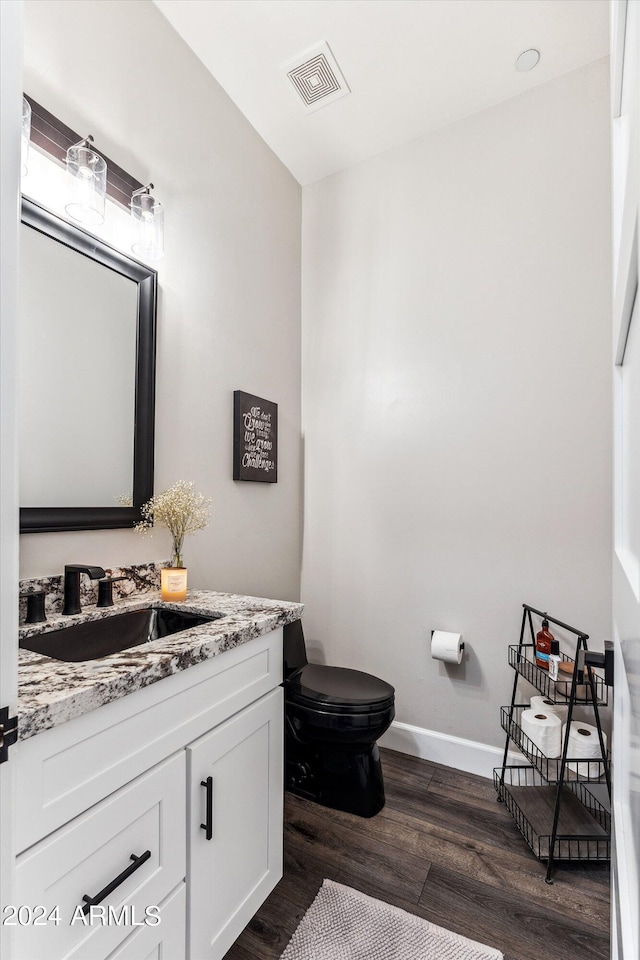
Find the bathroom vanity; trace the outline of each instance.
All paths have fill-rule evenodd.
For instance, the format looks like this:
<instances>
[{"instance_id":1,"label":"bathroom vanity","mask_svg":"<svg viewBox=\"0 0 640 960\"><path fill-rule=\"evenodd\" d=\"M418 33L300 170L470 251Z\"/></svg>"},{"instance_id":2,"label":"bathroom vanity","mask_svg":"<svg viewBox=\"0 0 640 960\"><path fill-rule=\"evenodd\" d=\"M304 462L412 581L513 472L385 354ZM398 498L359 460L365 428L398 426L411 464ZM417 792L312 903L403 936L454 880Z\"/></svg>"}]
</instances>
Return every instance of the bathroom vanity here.
<instances>
[{"instance_id":1,"label":"bathroom vanity","mask_svg":"<svg viewBox=\"0 0 640 960\"><path fill-rule=\"evenodd\" d=\"M210 622L95 660L67 663L21 649L16 817L16 905L25 908L14 929L16 960L139 960L154 957L220 960L282 875L283 731L282 626L301 617L302 605L202 591L190 593L185 604L165 605L149 593L123 600L106 610L93 607L63 621L105 618L149 606L176 608L200 615L222 615ZM21 639L62 624L51 622L20 628Z\"/></svg>"}]
</instances>

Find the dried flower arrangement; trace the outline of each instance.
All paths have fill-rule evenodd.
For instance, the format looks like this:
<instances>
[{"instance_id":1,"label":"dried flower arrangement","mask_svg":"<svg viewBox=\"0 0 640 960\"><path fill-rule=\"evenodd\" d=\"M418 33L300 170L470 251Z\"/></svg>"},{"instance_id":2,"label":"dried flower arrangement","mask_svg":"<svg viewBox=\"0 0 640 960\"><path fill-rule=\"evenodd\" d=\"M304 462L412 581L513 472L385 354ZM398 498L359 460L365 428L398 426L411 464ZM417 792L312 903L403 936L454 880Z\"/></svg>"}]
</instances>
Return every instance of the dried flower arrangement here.
<instances>
[{"instance_id":1,"label":"dried flower arrangement","mask_svg":"<svg viewBox=\"0 0 640 960\"><path fill-rule=\"evenodd\" d=\"M158 524L167 526L172 538L172 567L183 567L182 553L184 537L206 527L210 519L212 500L195 491L193 482L180 480L164 492L148 500L140 509L144 519L134 526L136 531L145 535Z\"/></svg>"}]
</instances>

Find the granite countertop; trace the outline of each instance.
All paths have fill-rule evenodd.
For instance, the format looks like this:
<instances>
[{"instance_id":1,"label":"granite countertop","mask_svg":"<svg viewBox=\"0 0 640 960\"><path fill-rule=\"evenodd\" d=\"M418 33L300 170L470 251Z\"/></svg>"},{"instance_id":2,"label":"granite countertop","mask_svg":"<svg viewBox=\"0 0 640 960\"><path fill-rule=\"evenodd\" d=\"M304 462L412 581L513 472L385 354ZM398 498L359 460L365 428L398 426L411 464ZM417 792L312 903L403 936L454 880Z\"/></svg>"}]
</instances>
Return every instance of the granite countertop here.
<instances>
[{"instance_id":1,"label":"granite countertop","mask_svg":"<svg viewBox=\"0 0 640 960\"><path fill-rule=\"evenodd\" d=\"M181 671L302 617L303 606L297 603L208 591L189 591L183 603L163 603L157 593L147 593L118 600L109 608L88 607L76 616L55 616L43 623L19 627L19 639L84 622L106 618L117 614L149 607L162 607L203 615L222 614L220 619L95 660L76 662L59 661L24 649L19 650L18 687L18 711L19 739L23 740Z\"/></svg>"}]
</instances>

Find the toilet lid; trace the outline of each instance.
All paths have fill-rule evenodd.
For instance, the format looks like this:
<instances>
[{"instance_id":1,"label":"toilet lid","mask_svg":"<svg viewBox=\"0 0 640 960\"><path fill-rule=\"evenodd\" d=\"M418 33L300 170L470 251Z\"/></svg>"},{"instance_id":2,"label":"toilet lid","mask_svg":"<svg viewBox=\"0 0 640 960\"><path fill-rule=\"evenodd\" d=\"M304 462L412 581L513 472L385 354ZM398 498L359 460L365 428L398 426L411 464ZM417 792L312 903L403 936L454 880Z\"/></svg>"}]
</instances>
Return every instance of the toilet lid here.
<instances>
[{"instance_id":1,"label":"toilet lid","mask_svg":"<svg viewBox=\"0 0 640 960\"><path fill-rule=\"evenodd\" d=\"M393 704L395 691L391 685L376 677L363 672L332 666L317 664L308 664L285 681L287 695L292 699L309 702L319 708L334 709L340 708L344 712L371 712L381 710Z\"/></svg>"}]
</instances>

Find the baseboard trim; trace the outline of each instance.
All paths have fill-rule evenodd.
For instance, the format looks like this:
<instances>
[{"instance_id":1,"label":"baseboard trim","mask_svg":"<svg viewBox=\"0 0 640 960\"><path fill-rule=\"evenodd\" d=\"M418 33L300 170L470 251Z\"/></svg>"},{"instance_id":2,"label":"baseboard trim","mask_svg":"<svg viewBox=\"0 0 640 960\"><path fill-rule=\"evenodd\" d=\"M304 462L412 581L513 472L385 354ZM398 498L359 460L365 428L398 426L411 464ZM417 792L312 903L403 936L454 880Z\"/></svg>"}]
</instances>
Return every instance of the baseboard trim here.
<instances>
[{"instance_id":1,"label":"baseboard trim","mask_svg":"<svg viewBox=\"0 0 640 960\"><path fill-rule=\"evenodd\" d=\"M389 729L378 742L380 746L416 757L488 778L492 778L494 767L502 765L503 749L412 725L394 721ZM519 752L510 751L508 757L510 763L528 763Z\"/></svg>"}]
</instances>

